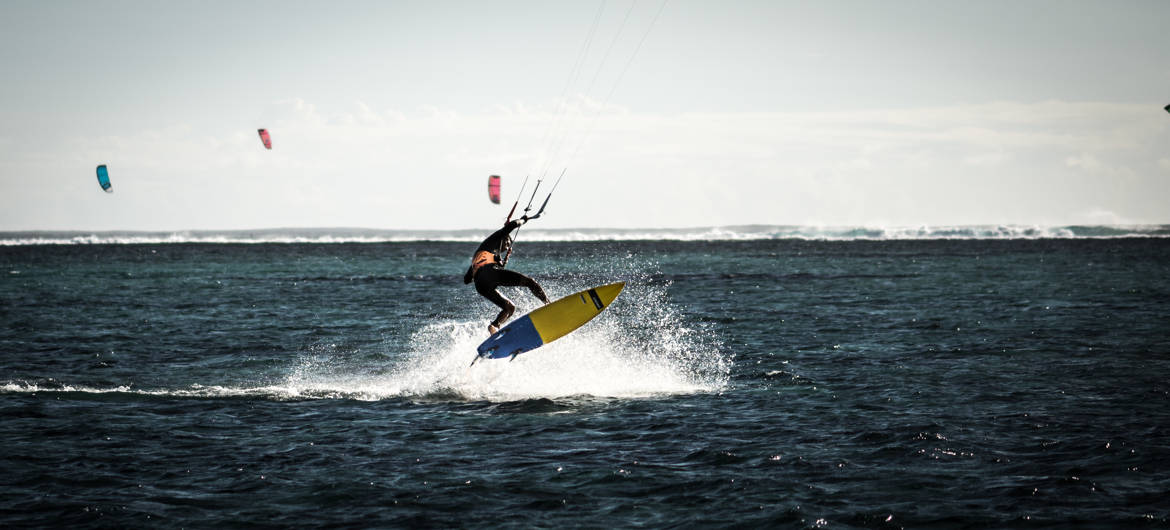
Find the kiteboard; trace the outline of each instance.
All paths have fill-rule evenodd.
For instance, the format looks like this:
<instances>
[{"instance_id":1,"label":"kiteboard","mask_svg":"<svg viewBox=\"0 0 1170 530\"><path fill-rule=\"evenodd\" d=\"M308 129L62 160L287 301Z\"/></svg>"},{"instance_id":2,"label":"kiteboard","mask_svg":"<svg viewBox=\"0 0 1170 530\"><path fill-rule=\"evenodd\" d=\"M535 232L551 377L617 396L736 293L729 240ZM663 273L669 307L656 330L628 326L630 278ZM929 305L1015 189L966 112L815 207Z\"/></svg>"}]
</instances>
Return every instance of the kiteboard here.
<instances>
[{"instance_id":1,"label":"kiteboard","mask_svg":"<svg viewBox=\"0 0 1170 530\"><path fill-rule=\"evenodd\" d=\"M624 287L624 281L588 289L569 295L538 308L503 327L477 347L478 354L472 363L481 358L497 359L515 356L533 350L560 338L572 332L594 318L613 302Z\"/></svg>"}]
</instances>

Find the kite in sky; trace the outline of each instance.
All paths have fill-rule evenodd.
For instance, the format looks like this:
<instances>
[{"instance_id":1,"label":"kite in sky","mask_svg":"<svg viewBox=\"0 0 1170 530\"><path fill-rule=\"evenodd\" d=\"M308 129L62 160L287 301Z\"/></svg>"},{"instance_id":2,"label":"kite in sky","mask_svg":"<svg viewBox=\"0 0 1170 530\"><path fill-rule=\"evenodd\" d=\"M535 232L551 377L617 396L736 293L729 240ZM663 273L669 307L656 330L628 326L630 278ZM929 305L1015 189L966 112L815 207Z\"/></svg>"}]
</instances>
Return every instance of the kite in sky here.
<instances>
[{"instance_id":1,"label":"kite in sky","mask_svg":"<svg viewBox=\"0 0 1170 530\"><path fill-rule=\"evenodd\" d=\"M496 175L490 175L488 182L488 195L492 203L496 204L500 204L501 184L501 177Z\"/></svg>"},{"instance_id":2,"label":"kite in sky","mask_svg":"<svg viewBox=\"0 0 1170 530\"><path fill-rule=\"evenodd\" d=\"M96 172L98 183L104 191L108 193L112 193L112 186L109 177L107 167L105 164L97 165Z\"/></svg>"}]
</instances>

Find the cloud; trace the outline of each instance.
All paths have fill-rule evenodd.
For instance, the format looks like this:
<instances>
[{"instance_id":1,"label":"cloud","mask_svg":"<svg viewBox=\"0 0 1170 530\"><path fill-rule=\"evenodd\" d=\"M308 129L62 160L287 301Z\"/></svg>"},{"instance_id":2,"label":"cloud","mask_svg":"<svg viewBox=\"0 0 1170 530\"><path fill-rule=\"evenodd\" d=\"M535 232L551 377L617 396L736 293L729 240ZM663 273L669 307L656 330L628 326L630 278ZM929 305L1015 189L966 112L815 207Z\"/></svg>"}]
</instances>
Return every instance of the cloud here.
<instances>
[{"instance_id":1,"label":"cloud","mask_svg":"<svg viewBox=\"0 0 1170 530\"><path fill-rule=\"evenodd\" d=\"M1082 215L1083 224L1090 225L1113 225L1122 226L1138 224L1112 211L1096 208L1094 208Z\"/></svg>"},{"instance_id":2,"label":"cloud","mask_svg":"<svg viewBox=\"0 0 1170 530\"><path fill-rule=\"evenodd\" d=\"M14 212L0 219L0 229L89 227L95 220L70 214L87 208L63 208L44 216L34 206L59 194L63 182L86 183L63 199L88 205L93 199L87 176L98 161L109 162L119 191L148 187L153 195L141 201L187 205L170 211L150 206L151 215L102 218L120 228L162 229L282 226L359 226L405 228L459 228L477 226L500 214L484 203L482 181L490 173L505 175L505 195L527 176L569 170L549 226L688 226L751 223L801 224L811 219L827 224L1079 223L1086 211L1119 212L1102 217L1165 222L1163 210L1151 199L1163 190L1170 161L1162 154L1170 140L1161 112L1146 105L1082 102L999 103L915 109L878 109L857 112L711 113L648 114L575 96L563 101L498 105L474 111L433 106L412 109L378 108L357 100L343 106L320 106L298 97L275 101L264 110L262 121L273 135L274 150L263 151L253 129L204 131L183 122L117 136L74 135L61 145L40 145L18 151L10 141L0 142L0 151L22 177L5 176L4 208Z\"/></svg>"}]
</instances>

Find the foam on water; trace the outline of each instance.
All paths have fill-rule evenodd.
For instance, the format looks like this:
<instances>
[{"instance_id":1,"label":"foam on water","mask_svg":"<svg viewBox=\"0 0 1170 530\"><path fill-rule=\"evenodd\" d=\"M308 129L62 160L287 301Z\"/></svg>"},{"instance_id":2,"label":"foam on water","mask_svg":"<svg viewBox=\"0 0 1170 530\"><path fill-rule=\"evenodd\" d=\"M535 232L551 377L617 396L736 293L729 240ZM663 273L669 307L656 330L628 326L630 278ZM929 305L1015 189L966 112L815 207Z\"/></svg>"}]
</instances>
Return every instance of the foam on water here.
<instances>
[{"instance_id":1,"label":"foam on water","mask_svg":"<svg viewBox=\"0 0 1170 530\"><path fill-rule=\"evenodd\" d=\"M573 333L535 351L519 355L514 359L479 360L471 366L477 347L486 337L485 320L445 320L425 324L404 340L390 338L381 346L385 351L338 352L335 348L321 347L298 353L285 375L254 384L216 384L206 381L175 388L136 388L126 385L104 388L53 381L40 382L8 381L0 385L0 391L17 393L52 392L135 395L183 398L215 398L248 397L276 400L327 399L379 400L396 398L496 402L573 397L630 398L722 391L727 385L733 357L723 351L715 335L687 324L668 300L665 287L633 282L606 311ZM553 298L593 284L552 287ZM534 306L518 308L518 314L531 310ZM249 374L235 374L246 380Z\"/></svg>"},{"instance_id":2,"label":"foam on water","mask_svg":"<svg viewBox=\"0 0 1170 530\"><path fill-rule=\"evenodd\" d=\"M579 228L547 229L536 227L525 230L525 241L559 242L654 240L687 241L723 241L788 239L844 241L857 240L910 240L1063 239L1153 238L1170 237L1170 225L1100 225L1066 226L998 224L993 225L849 226L751 225L675 228ZM288 228L248 230L152 232L109 231L99 232L65 231L40 231L0 232L0 246L119 244L269 244L273 243L312 244L409 242L427 241L478 242L483 238L483 229L443 230L403 230L348 228Z\"/></svg>"},{"instance_id":3,"label":"foam on water","mask_svg":"<svg viewBox=\"0 0 1170 530\"><path fill-rule=\"evenodd\" d=\"M701 392L718 392L727 385L732 358L720 352L718 342L709 334L687 327L666 301L662 288L632 286L606 311L571 335L514 359L479 360L471 366L478 345L487 337L483 321L449 320L427 324L410 336L407 350L386 374L341 373L337 365L308 359L291 374L286 386L301 394L339 394L358 399L380 399L390 397L501 401L580 396L610 398L625 398Z\"/></svg>"},{"instance_id":4,"label":"foam on water","mask_svg":"<svg viewBox=\"0 0 1170 530\"><path fill-rule=\"evenodd\" d=\"M99 387L49 382L8 381L0 385L0 392L21 393L76 393L101 395L106 394L124 394L163 397L196 398L249 397L277 399L292 399L311 396L302 396L299 389L281 385L241 386L236 387L230 386L193 384L186 388L165 389L144 389L134 388L130 385L121 385L109 387Z\"/></svg>"},{"instance_id":5,"label":"foam on water","mask_svg":"<svg viewBox=\"0 0 1170 530\"><path fill-rule=\"evenodd\" d=\"M450 393L471 400L508 401L527 399L579 396L624 398L671 394L718 391L726 384L726 373L701 374L682 361L669 344L640 344L625 337L617 323L599 323L536 351L521 355L512 360L483 360L469 367L470 355L485 336L478 323L452 323L428 327L415 338L426 349L416 353L412 365L405 366L392 378L404 394L421 395Z\"/></svg>"}]
</instances>

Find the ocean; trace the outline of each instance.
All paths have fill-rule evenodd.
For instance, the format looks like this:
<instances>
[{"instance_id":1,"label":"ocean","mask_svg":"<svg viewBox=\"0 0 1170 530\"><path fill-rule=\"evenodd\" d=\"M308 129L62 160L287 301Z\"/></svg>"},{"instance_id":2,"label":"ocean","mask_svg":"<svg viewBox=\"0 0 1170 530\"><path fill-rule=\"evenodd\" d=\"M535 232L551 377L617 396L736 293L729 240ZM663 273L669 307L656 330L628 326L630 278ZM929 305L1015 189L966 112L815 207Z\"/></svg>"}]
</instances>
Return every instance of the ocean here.
<instances>
[{"instance_id":1,"label":"ocean","mask_svg":"<svg viewBox=\"0 0 1170 530\"><path fill-rule=\"evenodd\" d=\"M215 232L0 232L0 527L375 527L1048 528L1125 528L1170 526L1170 227L956 227L895 229L753 226L656 230L522 230L509 267L534 277L553 298L604 283L626 281L627 288L609 309L569 337L514 359L470 363L497 309L460 281L476 243L490 231L278 230ZM504 287L521 312L538 307L529 292Z\"/></svg>"}]
</instances>

